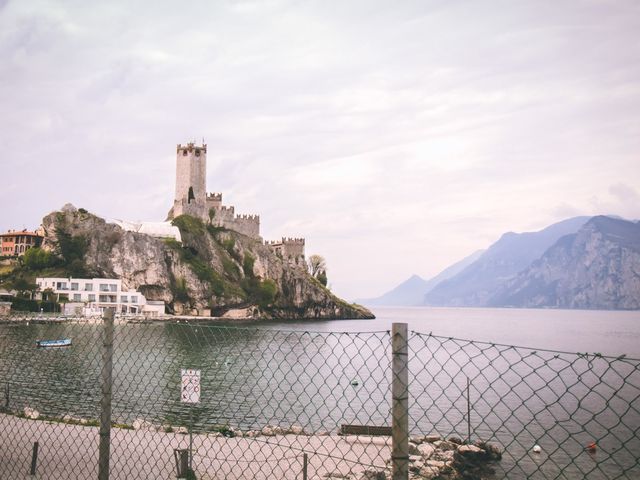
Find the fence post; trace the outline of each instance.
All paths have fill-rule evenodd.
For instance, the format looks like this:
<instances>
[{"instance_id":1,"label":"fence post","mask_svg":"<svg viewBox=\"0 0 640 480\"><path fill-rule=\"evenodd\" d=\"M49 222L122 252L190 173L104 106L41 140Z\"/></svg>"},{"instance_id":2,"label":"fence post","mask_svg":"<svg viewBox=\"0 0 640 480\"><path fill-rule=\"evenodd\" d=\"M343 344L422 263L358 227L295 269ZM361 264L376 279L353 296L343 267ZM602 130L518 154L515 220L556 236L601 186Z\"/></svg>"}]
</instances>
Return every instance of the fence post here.
<instances>
[{"instance_id":1,"label":"fence post","mask_svg":"<svg viewBox=\"0 0 640 480\"><path fill-rule=\"evenodd\" d=\"M37 440L33 445L32 454L32 458L30 470L30 475L33 475L32 476L36 474L37 460L39 447L39 443Z\"/></svg>"},{"instance_id":2,"label":"fence post","mask_svg":"<svg viewBox=\"0 0 640 480\"><path fill-rule=\"evenodd\" d=\"M407 480L409 471L408 430L408 336L406 323L392 323L392 449L392 480Z\"/></svg>"},{"instance_id":3,"label":"fence post","mask_svg":"<svg viewBox=\"0 0 640 480\"><path fill-rule=\"evenodd\" d=\"M302 470L303 476L303 480L308 480L308 457L307 453L304 453L303 456L303 472Z\"/></svg>"},{"instance_id":4,"label":"fence post","mask_svg":"<svg viewBox=\"0 0 640 480\"><path fill-rule=\"evenodd\" d=\"M111 412L112 378L113 342L114 332L114 308L106 308L103 316L104 324L104 340L102 356L102 385L101 410L99 436L99 451L98 480L109 480L110 433L111 429Z\"/></svg>"}]
</instances>

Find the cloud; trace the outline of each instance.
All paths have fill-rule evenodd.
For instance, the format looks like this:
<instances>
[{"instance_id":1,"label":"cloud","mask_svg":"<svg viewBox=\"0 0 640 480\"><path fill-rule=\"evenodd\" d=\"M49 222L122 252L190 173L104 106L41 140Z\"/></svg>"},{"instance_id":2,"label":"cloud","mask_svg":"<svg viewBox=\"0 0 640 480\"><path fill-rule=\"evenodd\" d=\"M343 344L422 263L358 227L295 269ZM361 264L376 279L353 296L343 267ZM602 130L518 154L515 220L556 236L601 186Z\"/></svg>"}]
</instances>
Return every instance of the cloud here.
<instances>
[{"instance_id":1,"label":"cloud","mask_svg":"<svg viewBox=\"0 0 640 480\"><path fill-rule=\"evenodd\" d=\"M429 276L475 250L487 246L505 231L532 230L577 213L612 213L639 218L636 185L640 185L638 114L640 110L640 45L635 41L640 6L634 1L606 2L579 1L553 5L533 1L487 4L448 1L370 2L245 1L193 2L178 10L171 1L89 3L40 1L0 3L0 106L0 168L5 186L0 191L0 202L11 205L17 190L25 199L0 217L0 230L37 224L44 214L68 201L111 217L148 220L163 219L172 201L175 144L205 137L209 147L209 189L223 192L226 203L235 204L239 212L260 213L264 236L306 235L310 253L321 253L329 260L330 280L336 292L351 298L368 296L413 273Z\"/></svg>"}]
</instances>

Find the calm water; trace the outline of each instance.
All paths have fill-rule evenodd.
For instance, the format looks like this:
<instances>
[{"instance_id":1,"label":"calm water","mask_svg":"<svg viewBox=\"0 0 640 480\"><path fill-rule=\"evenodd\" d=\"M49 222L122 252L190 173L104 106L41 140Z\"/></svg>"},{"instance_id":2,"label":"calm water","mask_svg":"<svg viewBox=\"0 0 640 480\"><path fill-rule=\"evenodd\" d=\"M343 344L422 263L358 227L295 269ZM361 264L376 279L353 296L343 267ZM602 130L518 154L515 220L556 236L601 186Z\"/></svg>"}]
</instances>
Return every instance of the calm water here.
<instances>
[{"instance_id":1,"label":"calm water","mask_svg":"<svg viewBox=\"0 0 640 480\"><path fill-rule=\"evenodd\" d=\"M372 320L354 320L311 322L292 322L284 324L269 324L266 328L279 328L339 332L390 330L392 322L403 322L408 324L410 330L436 335L530 347L573 352L588 352L616 356L623 354L640 359L640 311L604 311L582 310L524 309L443 308L421 307L374 307L373 311L377 318Z\"/></svg>"},{"instance_id":2,"label":"calm water","mask_svg":"<svg viewBox=\"0 0 640 480\"><path fill-rule=\"evenodd\" d=\"M560 465L565 478L608 478L637 461L640 421L638 409L640 372L635 361L501 347L502 344L553 350L640 358L640 312L612 312L502 309L378 308L374 320L270 323L250 328L226 328L179 324L125 325L116 327L114 361L113 420L128 424L141 417L157 424L186 425L191 415L197 429L205 430L224 423L245 430L271 424L304 426L307 431L336 430L341 423L389 424L390 330L392 322L408 322L410 332L411 427L414 432L468 435L466 383L470 379L471 437L494 441L508 447L509 456L502 463L510 478L526 478L551 467L551 479ZM79 324L0 326L0 382L10 384L10 407L18 410L27 404L50 416L72 415L88 418L98 417L101 326ZM202 369L202 403L191 408L180 403L180 368ZM583 456L583 446L594 438L600 439L601 451L617 452L613 463ZM73 347L59 350L35 349L36 339L73 337ZM553 462L544 463L544 457L531 458L528 452L535 442L553 454ZM467 343L449 337L495 343Z\"/></svg>"}]
</instances>

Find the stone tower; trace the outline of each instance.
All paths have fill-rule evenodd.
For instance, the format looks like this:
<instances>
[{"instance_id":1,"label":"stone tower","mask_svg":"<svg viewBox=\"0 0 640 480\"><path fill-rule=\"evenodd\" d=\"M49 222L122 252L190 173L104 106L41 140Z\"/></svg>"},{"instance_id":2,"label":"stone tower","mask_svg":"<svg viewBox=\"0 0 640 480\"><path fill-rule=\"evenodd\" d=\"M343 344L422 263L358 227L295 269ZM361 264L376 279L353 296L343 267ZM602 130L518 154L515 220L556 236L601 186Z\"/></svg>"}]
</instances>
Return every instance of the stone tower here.
<instances>
[{"instance_id":1,"label":"stone tower","mask_svg":"<svg viewBox=\"0 0 640 480\"><path fill-rule=\"evenodd\" d=\"M185 145L178 144L176 154L176 187L174 205L172 211L172 218L185 214L204 219L207 215L206 166L207 145L197 146L193 143L189 143Z\"/></svg>"}]
</instances>

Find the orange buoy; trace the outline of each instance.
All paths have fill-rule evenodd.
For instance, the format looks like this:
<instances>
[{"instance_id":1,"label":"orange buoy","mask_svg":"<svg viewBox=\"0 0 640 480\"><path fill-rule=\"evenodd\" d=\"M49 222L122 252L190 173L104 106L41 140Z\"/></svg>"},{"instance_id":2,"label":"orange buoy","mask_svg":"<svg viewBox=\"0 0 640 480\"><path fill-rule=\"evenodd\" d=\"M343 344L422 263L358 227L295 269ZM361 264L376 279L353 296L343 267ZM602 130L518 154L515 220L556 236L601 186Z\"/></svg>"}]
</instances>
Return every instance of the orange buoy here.
<instances>
[{"instance_id":1,"label":"orange buoy","mask_svg":"<svg viewBox=\"0 0 640 480\"><path fill-rule=\"evenodd\" d=\"M597 447L595 442L591 442L588 446L587 444L586 450L591 453L593 453L595 452Z\"/></svg>"}]
</instances>

